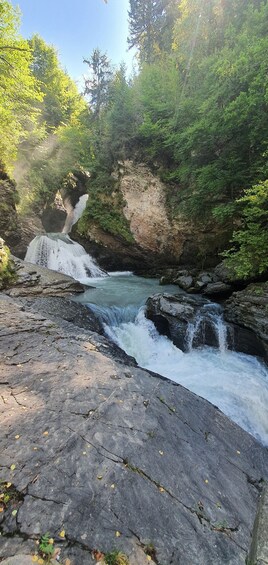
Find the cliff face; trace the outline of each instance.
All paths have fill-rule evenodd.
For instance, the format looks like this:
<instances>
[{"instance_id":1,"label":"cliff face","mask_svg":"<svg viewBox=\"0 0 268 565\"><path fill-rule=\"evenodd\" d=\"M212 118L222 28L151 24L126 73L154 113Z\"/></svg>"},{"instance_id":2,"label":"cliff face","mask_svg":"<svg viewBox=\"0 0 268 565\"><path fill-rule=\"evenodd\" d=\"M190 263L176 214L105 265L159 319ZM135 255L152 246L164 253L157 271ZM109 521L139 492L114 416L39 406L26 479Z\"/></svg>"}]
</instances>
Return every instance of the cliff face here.
<instances>
[{"instance_id":1,"label":"cliff face","mask_svg":"<svg viewBox=\"0 0 268 565\"><path fill-rule=\"evenodd\" d=\"M124 204L122 212L129 223L130 231L133 237L133 243L126 242L122 236L112 235L102 229L95 220L88 224L87 235L92 242L96 242L120 258L119 263L127 256L139 261L165 266L170 265L190 265L196 267L213 266L219 262L218 253L226 243L227 239L224 228L220 231L218 226L213 225L207 226L198 225L186 219L182 214L174 218L167 205L166 198L166 188L163 182L149 170L145 164L136 164L130 160L121 163L118 171L113 175L116 181L117 189L121 192ZM84 239L83 245L87 245Z\"/></svg>"}]
</instances>

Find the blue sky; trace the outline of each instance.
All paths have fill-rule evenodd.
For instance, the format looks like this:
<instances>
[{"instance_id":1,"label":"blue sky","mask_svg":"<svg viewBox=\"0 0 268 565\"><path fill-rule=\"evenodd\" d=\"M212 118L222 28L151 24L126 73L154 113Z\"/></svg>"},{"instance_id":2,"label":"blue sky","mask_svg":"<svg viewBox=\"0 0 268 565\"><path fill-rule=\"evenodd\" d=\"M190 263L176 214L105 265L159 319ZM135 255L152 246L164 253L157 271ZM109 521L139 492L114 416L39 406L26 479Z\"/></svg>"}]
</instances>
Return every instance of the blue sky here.
<instances>
[{"instance_id":1,"label":"blue sky","mask_svg":"<svg viewBox=\"0 0 268 565\"><path fill-rule=\"evenodd\" d=\"M26 39L37 33L48 43L56 46L61 64L71 77L81 83L82 76L87 73L87 66L83 62L83 57L88 58L95 46L106 53L113 64L118 65L124 60L131 72L134 51L127 52L128 18L129 0L108 0L106 4L104 0L12 0L11 3L15 6L19 6L22 13L21 33Z\"/></svg>"}]
</instances>

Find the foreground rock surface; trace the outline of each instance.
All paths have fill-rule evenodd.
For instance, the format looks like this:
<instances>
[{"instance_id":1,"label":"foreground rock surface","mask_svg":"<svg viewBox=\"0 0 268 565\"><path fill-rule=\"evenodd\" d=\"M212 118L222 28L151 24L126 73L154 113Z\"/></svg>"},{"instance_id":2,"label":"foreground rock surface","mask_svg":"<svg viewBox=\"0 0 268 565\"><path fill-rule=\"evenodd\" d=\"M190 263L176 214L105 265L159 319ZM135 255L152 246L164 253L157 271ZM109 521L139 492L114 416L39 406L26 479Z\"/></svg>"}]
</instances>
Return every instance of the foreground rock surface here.
<instances>
[{"instance_id":1,"label":"foreground rock surface","mask_svg":"<svg viewBox=\"0 0 268 565\"><path fill-rule=\"evenodd\" d=\"M263 480L268 476L268 451L210 404L179 386L127 363L127 359L111 358L104 353L109 347L98 334L78 328L68 322L52 321L33 311L33 307L22 300L0 294L1 332L1 365L0 369L1 397L1 446L0 480L9 489L10 497L0 514L1 530L0 561L19 554L32 555L36 552L36 540L48 531L62 551L60 561L63 565L68 557L72 565L89 565L97 562L91 557L94 549L106 553L116 548L128 555L130 565L143 565L148 562L146 554L148 545L152 544L155 551L154 561L160 565L243 565L248 554L256 511Z\"/></svg>"}]
</instances>

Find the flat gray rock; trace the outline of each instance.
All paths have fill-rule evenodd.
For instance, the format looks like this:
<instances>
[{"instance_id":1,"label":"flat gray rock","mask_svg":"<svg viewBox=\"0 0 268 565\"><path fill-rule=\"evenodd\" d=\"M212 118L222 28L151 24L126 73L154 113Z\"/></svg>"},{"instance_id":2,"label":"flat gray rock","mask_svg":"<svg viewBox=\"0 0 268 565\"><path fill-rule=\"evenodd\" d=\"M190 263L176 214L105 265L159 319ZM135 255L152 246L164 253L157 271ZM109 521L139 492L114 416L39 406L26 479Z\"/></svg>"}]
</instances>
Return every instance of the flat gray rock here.
<instances>
[{"instance_id":1,"label":"flat gray rock","mask_svg":"<svg viewBox=\"0 0 268 565\"><path fill-rule=\"evenodd\" d=\"M21 554L35 555L37 540L47 532L54 538L56 547L61 548L60 564L69 559L72 565L88 565L97 563L91 553L95 550L106 553L118 548L128 556L130 565L146 565L149 545L154 548L153 562L162 565L244 565L251 546L251 538L258 502L264 479L268 477L268 453L256 440L233 423L214 406L178 385L129 364L126 359L116 360L106 356L104 345L98 342L98 336L65 322L62 326L40 314L25 310L22 302L0 294L0 395L1 409L0 478L2 491L11 495L0 514L0 561Z\"/></svg>"}]
</instances>

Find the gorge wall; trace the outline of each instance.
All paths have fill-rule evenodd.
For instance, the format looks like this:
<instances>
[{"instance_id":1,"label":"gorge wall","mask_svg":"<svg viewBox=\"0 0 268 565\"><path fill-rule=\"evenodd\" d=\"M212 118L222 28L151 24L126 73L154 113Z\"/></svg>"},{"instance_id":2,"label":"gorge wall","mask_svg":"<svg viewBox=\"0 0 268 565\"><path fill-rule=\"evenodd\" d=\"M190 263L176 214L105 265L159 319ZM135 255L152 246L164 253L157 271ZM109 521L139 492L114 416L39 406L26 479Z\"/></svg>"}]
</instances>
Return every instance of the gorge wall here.
<instances>
[{"instance_id":1,"label":"gorge wall","mask_svg":"<svg viewBox=\"0 0 268 565\"><path fill-rule=\"evenodd\" d=\"M87 229L84 233L83 246L87 239L98 244L97 258L101 262L106 249L115 254L120 262L127 256L134 261L139 260L151 265L155 264L163 266L172 265L213 266L219 262L218 253L226 244L229 235L224 228L220 228L216 223L204 226L200 219L200 223L189 221L181 214L174 217L166 199L167 188L160 178L152 173L148 166L128 160L120 163L118 169L113 175L116 185L116 190L120 192L123 202L121 213L129 223L129 229L134 243L127 242L122 235L118 236L103 229L96 219L88 223Z\"/></svg>"}]
</instances>

